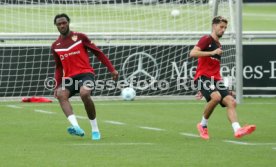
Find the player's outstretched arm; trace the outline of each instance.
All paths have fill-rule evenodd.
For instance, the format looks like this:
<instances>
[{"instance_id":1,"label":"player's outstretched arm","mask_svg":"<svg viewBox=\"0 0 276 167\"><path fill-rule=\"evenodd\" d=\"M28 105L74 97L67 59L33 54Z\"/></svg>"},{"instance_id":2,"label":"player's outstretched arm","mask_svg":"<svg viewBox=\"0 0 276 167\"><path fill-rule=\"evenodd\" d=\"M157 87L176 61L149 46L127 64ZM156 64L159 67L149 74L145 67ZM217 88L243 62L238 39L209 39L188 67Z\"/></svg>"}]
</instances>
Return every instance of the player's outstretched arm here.
<instances>
[{"instance_id":1,"label":"player's outstretched arm","mask_svg":"<svg viewBox=\"0 0 276 167\"><path fill-rule=\"evenodd\" d=\"M116 80L118 77L118 72L114 67L111 62L108 58L100 49L95 46L95 44L91 44L90 46L90 50L94 53L98 60L107 67L109 71L112 75L113 80Z\"/></svg>"},{"instance_id":2,"label":"player's outstretched arm","mask_svg":"<svg viewBox=\"0 0 276 167\"><path fill-rule=\"evenodd\" d=\"M83 40L85 47L87 47L90 51L94 53L94 54L101 63L105 65L108 69L109 71L112 75L113 80L116 80L118 78L118 74L119 75L117 70L115 70L115 69L108 57L92 42L90 41L86 35L82 34Z\"/></svg>"}]
</instances>

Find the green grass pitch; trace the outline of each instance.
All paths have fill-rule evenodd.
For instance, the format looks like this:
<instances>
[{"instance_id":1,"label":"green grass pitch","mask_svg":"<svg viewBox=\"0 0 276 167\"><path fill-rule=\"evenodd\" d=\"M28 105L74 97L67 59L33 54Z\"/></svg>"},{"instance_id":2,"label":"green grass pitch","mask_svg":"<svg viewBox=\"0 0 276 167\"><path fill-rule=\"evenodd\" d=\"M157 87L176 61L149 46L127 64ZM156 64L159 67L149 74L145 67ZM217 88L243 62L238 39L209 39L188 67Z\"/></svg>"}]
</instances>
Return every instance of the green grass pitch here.
<instances>
[{"instance_id":1,"label":"green grass pitch","mask_svg":"<svg viewBox=\"0 0 276 167\"><path fill-rule=\"evenodd\" d=\"M205 102L193 100L189 101L148 101L138 100L130 102L120 101L96 101L98 123L103 137L101 141L91 141L90 136L90 126L87 119L79 119L79 123L86 132L86 136L82 138L68 135L66 129L69 125L57 102L49 104L32 104L16 102L0 102L0 125L1 129L0 146L0 155L1 166L10 167L27 167L31 166L50 167L92 166L107 167L139 167L143 166L158 167L202 166L207 167L219 166L230 167L241 167L248 166L252 167L269 166L274 166L276 162L275 158L276 154L275 113L276 104L274 98L257 99L245 99L243 104L237 106L238 114L241 124L255 123L258 129L251 135L238 140L234 138L231 126L227 119L225 109L218 106L209 122L209 131L211 138L208 142L192 135L197 135L196 123L200 120ZM76 114L85 118L86 114L81 102L72 102ZM154 129L145 129L145 127L152 128ZM115 124L119 122L124 124Z\"/></svg>"}]
</instances>

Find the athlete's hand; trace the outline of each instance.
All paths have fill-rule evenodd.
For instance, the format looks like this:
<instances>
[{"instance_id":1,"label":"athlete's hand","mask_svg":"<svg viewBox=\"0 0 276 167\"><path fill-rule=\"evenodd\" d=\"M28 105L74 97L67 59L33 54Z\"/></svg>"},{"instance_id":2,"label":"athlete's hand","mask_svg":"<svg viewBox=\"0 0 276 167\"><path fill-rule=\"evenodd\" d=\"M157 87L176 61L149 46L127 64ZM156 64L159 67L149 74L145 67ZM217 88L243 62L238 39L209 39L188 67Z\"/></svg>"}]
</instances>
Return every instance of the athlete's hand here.
<instances>
[{"instance_id":1,"label":"athlete's hand","mask_svg":"<svg viewBox=\"0 0 276 167\"><path fill-rule=\"evenodd\" d=\"M222 55L223 51L221 48L218 48L212 52L212 55Z\"/></svg>"},{"instance_id":2,"label":"athlete's hand","mask_svg":"<svg viewBox=\"0 0 276 167\"><path fill-rule=\"evenodd\" d=\"M201 100L203 97L202 93L201 93L199 90L195 96L196 100Z\"/></svg>"},{"instance_id":3,"label":"athlete's hand","mask_svg":"<svg viewBox=\"0 0 276 167\"><path fill-rule=\"evenodd\" d=\"M115 70L110 74L112 74L112 78L113 80L117 80L119 75L118 71L116 70Z\"/></svg>"}]
</instances>

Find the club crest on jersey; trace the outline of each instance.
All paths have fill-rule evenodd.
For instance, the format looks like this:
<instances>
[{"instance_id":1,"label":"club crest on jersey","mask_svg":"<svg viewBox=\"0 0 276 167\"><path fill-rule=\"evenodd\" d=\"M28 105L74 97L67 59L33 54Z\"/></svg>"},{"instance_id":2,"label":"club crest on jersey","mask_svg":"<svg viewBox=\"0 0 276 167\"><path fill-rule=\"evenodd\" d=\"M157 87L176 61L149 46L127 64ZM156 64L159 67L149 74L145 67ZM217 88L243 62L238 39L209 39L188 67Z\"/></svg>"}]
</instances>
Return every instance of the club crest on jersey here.
<instances>
[{"instance_id":1,"label":"club crest on jersey","mask_svg":"<svg viewBox=\"0 0 276 167\"><path fill-rule=\"evenodd\" d=\"M74 42L77 41L78 37L77 35L73 35L71 38Z\"/></svg>"}]
</instances>

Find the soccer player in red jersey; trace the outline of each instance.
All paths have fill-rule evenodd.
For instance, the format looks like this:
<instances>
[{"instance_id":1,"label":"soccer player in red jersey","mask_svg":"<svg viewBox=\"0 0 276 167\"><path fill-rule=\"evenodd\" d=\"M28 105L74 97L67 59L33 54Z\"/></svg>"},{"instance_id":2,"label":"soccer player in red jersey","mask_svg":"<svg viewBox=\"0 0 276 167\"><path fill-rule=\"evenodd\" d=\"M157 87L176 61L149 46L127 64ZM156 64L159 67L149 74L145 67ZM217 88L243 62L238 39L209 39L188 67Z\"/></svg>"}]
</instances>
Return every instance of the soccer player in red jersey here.
<instances>
[{"instance_id":1,"label":"soccer player in red jersey","mask_svg":"<svg viewBox=\"0 0 276 167\"><path fill-rule=\"evenodd\" d=\"M201 122L197 124L197 128L200 134L201 138L205 139L209 139L209 136L207 126L208 120L216 106L220 103L221 107L226 107L228 118L232 125L234 132L234 137L238 138L251 133L256 129L256 125L249 125L241 127L237 120L236 107L235 99L231 95L228 90L224 85L222 78L220 74L220 67L221 57L223 52L222 47L219 40L223 35L226 30L228 22L226 19L220 16L218 16L213 18L212 23L212 32L210 35L206 35L202 37L190 52L190 57L198 58L198 63L194 79L198 86L201 94L206 98L207 104L204 109L203 116Z\"/></svg>"},{"instance_id":2,"label":"soccer player in red jersey","mask_svg":"<svg viewBox=\"0 0 276 167\"><path fill-rule=\"evenodd\" d=\"M99 140L101 137L97 123L96 117L96 113L94 104L91 98L91 93L94 82L94 70L90 64L88 50L89 50L107 67L109 71L112 75L115 81L118 77L118 73L113 66L110 61L100 49L96 47L94 43L90 41L86 35L82 33L71 31L69 26L70 20L67 14L57 14L54 19L54 23L60 33L60 35L56 41L52 45L51 49L55 60L56 66L55 74L56 84L56 88L53 95L57 98L64 113L67 118L72 125L67 130L69 134L80 136L84 136L84 131L81 129L73 112L72 107L69 101L69 98L79 92L81 98L83 102L89 119L92 127L92 140Z\"/></svg>"}]
</instances>

